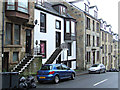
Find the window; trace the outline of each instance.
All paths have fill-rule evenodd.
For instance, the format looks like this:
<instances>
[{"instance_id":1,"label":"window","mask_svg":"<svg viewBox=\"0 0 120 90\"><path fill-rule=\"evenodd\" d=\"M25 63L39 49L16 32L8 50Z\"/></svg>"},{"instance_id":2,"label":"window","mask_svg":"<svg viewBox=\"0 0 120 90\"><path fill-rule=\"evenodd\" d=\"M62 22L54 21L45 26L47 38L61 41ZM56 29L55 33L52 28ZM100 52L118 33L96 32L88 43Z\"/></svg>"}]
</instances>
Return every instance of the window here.
<instances>
[{"instance_id":1,"label":"window","mask_svg":"<svg viewBox=\"0 0 120 90\"><path fill-rule=\"evenodd\" d=\"M99 37L97 37L97 47L99 47Z\"/></svg>"},{"instance_id":2,"label":"window","mask_svg":"<svg viewBox=\"0 0 120 90\"><path fill-rule=\"evenodd\" d=\"M18 54L20 53L16 52L13 52L13 62L19 61Z\"/></svg>"},{"instance_id":3,"label":"window","mask_svg":"<svg viewBox=\"0 0 120 90\"><path fill-rule=\"evenodd\" d=\"M102 41L104 41L104 32L102 32Z\"/></svg>"},{"instance_id":4,"label":"window","mask_svg":"<svg viewBox=\"0 0 120 90\"><path fill-rule=\"evenodd\" d=\"M19 45L20 43L20 25L14 25L14 43L15 45Z\"/></svg>"},{"instance_id":5,"label":"window","mask_svg":"<svg viewBox=\"0 0 120 90\"><path fill-rule=\"evenodd\" d=\"M86 29L89 29L90 31L90 18L87 17L86 25Z\"/></svg>"},{"instance_id":6,"label":"window","mask_svg":"<svg viewBox=\"0 0 120 90\"><path fill-rule=\"evenodd\" d=\"M103 49L102 48L102 53L104 53L104 45L102 45Z\"/></svg>"},{"instance_id":7,"label":"window","mask_svg":"<svg viewBox=\"0 0 120 90\"><path fill-rule=\"evenodd\" d=\"M90 54L91 56L90 52L87 52L87 57L86 55L87 62L90 62Z\"/></svg>"},{"instance_id":8,"label":"window","mask_svg":"<svg viewBox=\"0 0 120 90\"><path fill-rule=\"evenodd\" d=\"M107 53L107 45L105 45L105 53Z\"/></svg>"},{"instance_id":9,"label":"window","mask_svg":"<svg viewBox=\"0 0 120 90\"><path fill-rule=\"evenodd\" d=\"M14 4L15 0L8 0L7 3L7 10L15 10L15 2Z\"/></svg>"},{"instance_id":10,"label":"window","mask_svg":"<svg viewBox=\"0 0 120 90\"><path fill-rule=\"evenodd\" d=\"M61 29L61 21L57 20L56 21L56 29L60 29L59 30Z\"/></svg>"},{"instance_id":11,"label":"window","mask_svg":"<svg viewBox=\"0 0 120 90\"><path fill-rule=\"evenodd\" d=\"M23 13L28 13L28 0L23 0L25 1L19 0L18 1L18 11L25 12Z\"/></svg>"},{"instance_id":12,"label":"window","mask_svg":"<svg viewBox=\"0 0 120 90\"><path fill-rule=\"evenodd\" d=\"M94 16L97 20L97 11L94 10Z\"/></svg>"},{"instance_id":13,"label":"window","mask_svg":"<svg viewBox=\"0 0 120 90\"><path fill-rule=\"evenodd\" d=\"M69 69L68 68L66 65L62 65L62 69L65 70Z\"/></svg>"},{"instance_id":14,"label":"window","mask_svg":"<svg viewBox=\"0 0 120 90\"><path fill-rule=\"evenodd\" d=\"M95 24L94 26L95 23L93 19L93 31L95 31Z\"/></svg>"},{"instance_id":15,"label":"window","mask_svg":"<svg viewBox=\"0 0 120 90\"><path fill-rule=\"evenodd\" d=\"M98 33L99 31L99 23L96 24L97 30Z\"/></svg>"},{"instance_id":16,"label":"window","mask_svg":"<svg viewBox=\"0 0 120 90\"><path fill-rule=\"evenodd\" d=\"M40 41L40 52L43 58L46 58L46 41Z\"/></svg>"},{"instance_id":17,"label":"window","mask_svg":"<svg viewBox=\"0 0 120 90\"><path fill-rule=\"evenodd\" d=\"M89 7L86 3L85 5L85 11L88 12L89 12Z\"/></svg>"},{"instance_id":18,"label":"window","mask_svg":"<svg viewBox=\"0 0 120 90\"><path fill-rule=\"evenodd\" d=\"M61 7L61 14L66 14L66 8L62 6Z\"/></svg>"},{"instance_id":19,"label":"window","mask_svg":"<svg viewBox=\"0 0 120 90\"><path fill-rule=\"evenodd\" d=\"M107 34L105 34L105 42L107 42Z\"/></svg>"},{"instance_id":20,"label":"window","mask_svg":"<svg viewBox=\"0 0 120 90\"><path fill-rule=\"evenodd\" d=\"M71 56L72 52L72 50L71 43L68 43L68 56Z\"/></svg>"},{"instance_id":21,"label":"window","mask_svg":"<svg viewBox=\"0 0 120 90\"><path fill-rule=\"evenodd\" d=\"M42 32L46 33L46 15L42 13L40 13L40 32Z\"/></svg>"},{"instance_id":22,"label":"window","mask_svg":"<svg viewBox=\"0 0 120 90\"><path fill-rule=\"evenodd\" d=\"M41 68L41 70L52 70L53 66L51 65L43 65Z\"/></svg>"},{"instance_id":23,"label":"window","mask_svg":"<svg viewBox=\"0 0 120 90\"><path fill-rule=\"evenodd\" d=\"M5 36L5 44L8 45L20 45L20 25L8 23L6 23L6 27ZM14 28L13 29L13 27L14 27Z\"/></svg>"},{"instance_id":24,"label":"window","mask_svg":"<svg viewBox=\"0 0 120 90\"><path fill-rule=\"evenodd\" d=\"M104 57L102 57L102 64L106 63L104 61Z\"/></svg>"},{"instance_id":25,"label":"window","mask_svg":"<svg viewBox=\"0 0 120 90\"><path fill-rule=\"evenodd\" d=\"M70 33L70 21L66 21L66 33Z\"/></svg>"},{"instance_id":26,"label":"window","mask_svg":"<svg viewBox=\"0 0 120 90\"><path fill-rule=\"evenodd\" d=\"M93 46L95 46L95 36L93 36Z\"/></svg>"},{"instance_id":27,"label":"window","mask_svg":"<svg viewBox=\"0 0 120 90\"><path fill-rule=\"evenodd\" d=\"M99 61L99 51L97 51L97 61Z\"/></svg>"},{"instance_id":28,"label":"window","mask_svg":"<svg viewBox=\"0 0 120 90\"><path fill-rule=\"evenodd\" d=\"M12 24L10 23L6 23L6 27L5 36L5 44L7 45L11 45L12 43Z\"/></svg>"},{"instance_id":29,"label":"window","mask_svg":"<svg viewBox=\"0 0 120 90\"><path fill-rule=\"evenodd\" d=\"M56 65L57 70L62 70L62 69L61 65Z\"/></svg>"},{"instance_id":30,"label":"window","mask_svg":"<svg viewBox=\"0 0 120 90\"><path fill-rule=\"evenodd\" d=\"M24 13L28 13L28 0L23 0L25 1L19 0L8 0L7 3L7 10L16 10Z\"/></svg>"},{"instance_id":31,"label":"window","mask_svg":"<svg viewBox=\"0 0 120 90\"><path fill-rule=\"evenodd\" d=\"M90 36L91 35L87 34L87 44L86 42L87 46L90 46Z\"/></svg>"}]
</instances>

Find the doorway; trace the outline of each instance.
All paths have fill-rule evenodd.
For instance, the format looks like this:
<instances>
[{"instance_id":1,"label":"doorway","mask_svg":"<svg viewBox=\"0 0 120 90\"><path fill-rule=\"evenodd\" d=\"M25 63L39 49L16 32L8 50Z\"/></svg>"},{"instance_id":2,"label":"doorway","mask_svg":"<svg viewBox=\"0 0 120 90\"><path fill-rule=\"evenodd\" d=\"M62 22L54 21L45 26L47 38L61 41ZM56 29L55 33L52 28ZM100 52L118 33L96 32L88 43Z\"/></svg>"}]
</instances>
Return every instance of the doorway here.
<instances>
[{"instance_id":1,"label":"doorway","mask_svg":"<svg viewBox=\"0 0 120 90\"><path fill-rule=\"evenodd\" d=\"M93 53L93 64L95 64L95 50Z\"/></svg>"},{"instance_id":2,"label":"doorway","mask_svg":"<svg viewBox=\"0 0 120 90\"><path fill-rule=\"evenodd\" d=\"M31 54L31 30L26 30L26 52L27 54Z\"/></svg>"},{"instance_id":3,"label":"doorway","mask_svg":"<svg viewBox=\"0 0 120 90\"><path fill-rule=\"evenodd\" d=\"M4 52L4 56L3 61L4 59L3 64L3 72L8 72L9 70L9 52Z\"/></svg>"},{"instance_id":4,"label":"doorway","mask_svg":"<svg viewBox=\"0 0 120 90\"><path fill-rule=\"evenodd\" d=\"M61 32L56 32L56 48L60 47L61 43ZM56 63L61 63L61 55L59 55L59 56Z\"/></svg>"}]
</instances>

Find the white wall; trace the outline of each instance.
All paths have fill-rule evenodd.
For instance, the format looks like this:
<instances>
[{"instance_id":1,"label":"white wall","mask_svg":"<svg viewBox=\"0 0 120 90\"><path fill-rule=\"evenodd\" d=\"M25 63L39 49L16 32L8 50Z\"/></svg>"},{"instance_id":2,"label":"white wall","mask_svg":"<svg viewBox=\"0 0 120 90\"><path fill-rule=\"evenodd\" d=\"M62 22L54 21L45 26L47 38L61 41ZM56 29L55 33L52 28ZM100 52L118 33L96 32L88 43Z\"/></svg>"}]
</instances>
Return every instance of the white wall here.
<instances>
[{"instance_id":1,"label":"white wall","mask_svg":"<svg viewBox=\"0 0 120 90\"><path fill-rule=\"evenodd\" d=\"M61 44L64 43L65 43L64 38L64 19L60 17L52 15L48 13L35 9L35 21L36 19L38 20L38 24L36 26L35 24L34 33L34 47L36 47L35 42L37 40L38 40L38 44L40 44L40 40L44 40L42 41L46 40L46 46L47 44L46 51L46 58L42 60L43 65L52 54L55 50L56 48L56 31L59 32L61 32ZM46 33L44 33L40 32L40 12L42 12L46 14L46 21L47 19L46 26ZM76 59L76 41L73 41L72 44L72 55L68 57L68 60L75 59ZM67 60L67 49L64 49L61 53L61 61ZM59 30L55 29L55 21L57 20L61 21L61 30ZM72 21L72 33L74 28L75 28L75 25ZM56 61L53 62L56 63Z\"/></svg>"}]
</instances>

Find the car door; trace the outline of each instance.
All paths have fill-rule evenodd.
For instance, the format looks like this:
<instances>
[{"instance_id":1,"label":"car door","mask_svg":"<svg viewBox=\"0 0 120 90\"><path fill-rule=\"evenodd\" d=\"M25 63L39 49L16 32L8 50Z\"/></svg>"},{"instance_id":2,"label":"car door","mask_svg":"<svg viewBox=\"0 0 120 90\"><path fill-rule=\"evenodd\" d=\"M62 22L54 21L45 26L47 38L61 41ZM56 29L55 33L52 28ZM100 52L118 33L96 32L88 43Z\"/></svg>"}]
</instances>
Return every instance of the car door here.
<instances>
[{"instance_id":1,"label":"car door","mask_svg":"<svg viewBox=\"0 0 120 90\"><path fill-rule=\"evenodd\" d=\"M66 65L62 64L62 69L63 77L66 78L68 77L68 73L67 72L68 67Z\"/></svg>"},{"instance_id":2,"label":"car door","mask_svg":"<svg viewBox=\"0 0 120 90\"><path fill-rule=\"evenodd\" d=\"M56 71L57 75L58 73L61 80L63 76L63 73L62 66L59 64L55 66L57 70Z\"/></svg>"}]
</instances>

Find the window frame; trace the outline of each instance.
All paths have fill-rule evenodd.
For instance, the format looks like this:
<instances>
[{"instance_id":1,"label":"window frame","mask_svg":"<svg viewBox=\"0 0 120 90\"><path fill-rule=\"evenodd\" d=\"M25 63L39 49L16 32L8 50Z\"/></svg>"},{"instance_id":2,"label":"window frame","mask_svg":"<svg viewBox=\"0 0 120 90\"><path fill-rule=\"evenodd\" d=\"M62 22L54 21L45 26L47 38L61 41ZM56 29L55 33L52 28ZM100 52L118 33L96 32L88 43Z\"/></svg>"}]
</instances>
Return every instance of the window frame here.
<instances>
[{"instance_id":1,"label":"window frame","mask_svg":"<svg viewBox=\"0 0 120 90\"><path fill-rule=\"evenodd\" d=\"M55 23L55 28L59 30L61 30L61 21L60 20L56 20ZM59 24L59 28L57 28L57 21Z\"/></svg>"},{"instance_id":2,"label":"window frame","mask_svg":"<svg viewBox=\"0 0 120 90\"><path fill-rule=\"evenodd\" d=\"M40 32L45 33L46 33L46 22L47 18L46 20L46 14L41 12L40 13L40 27ZM43 27L41 23L43 23L41 21L41 16L44 15L44 25ZM41 29L45 29L43 30L41 30Z\"/></svg>"},{"instance_id":3,"label":"window frame","mask_svg":"<svg viewBox=\"0 0 120 90\"><path fill-rule=\"evenodd\" d=\"M28 8L25 8L21 6L18 6L18 2L19 4L18 0L14 0L14 5L8 4L9 3L8 0L6 2L6 10L12 10L7 8L9 7L7 6L14 6L14 9L11 11L17 11L27 14L29 14L29 4L29 0L27 1L28 3L28 7L27 5ZM26 10L28 11L26 12L22 12L24 11L20 10L22 11L18 10L18 7L22 8Z\"/></svg>"}]
</instances>

